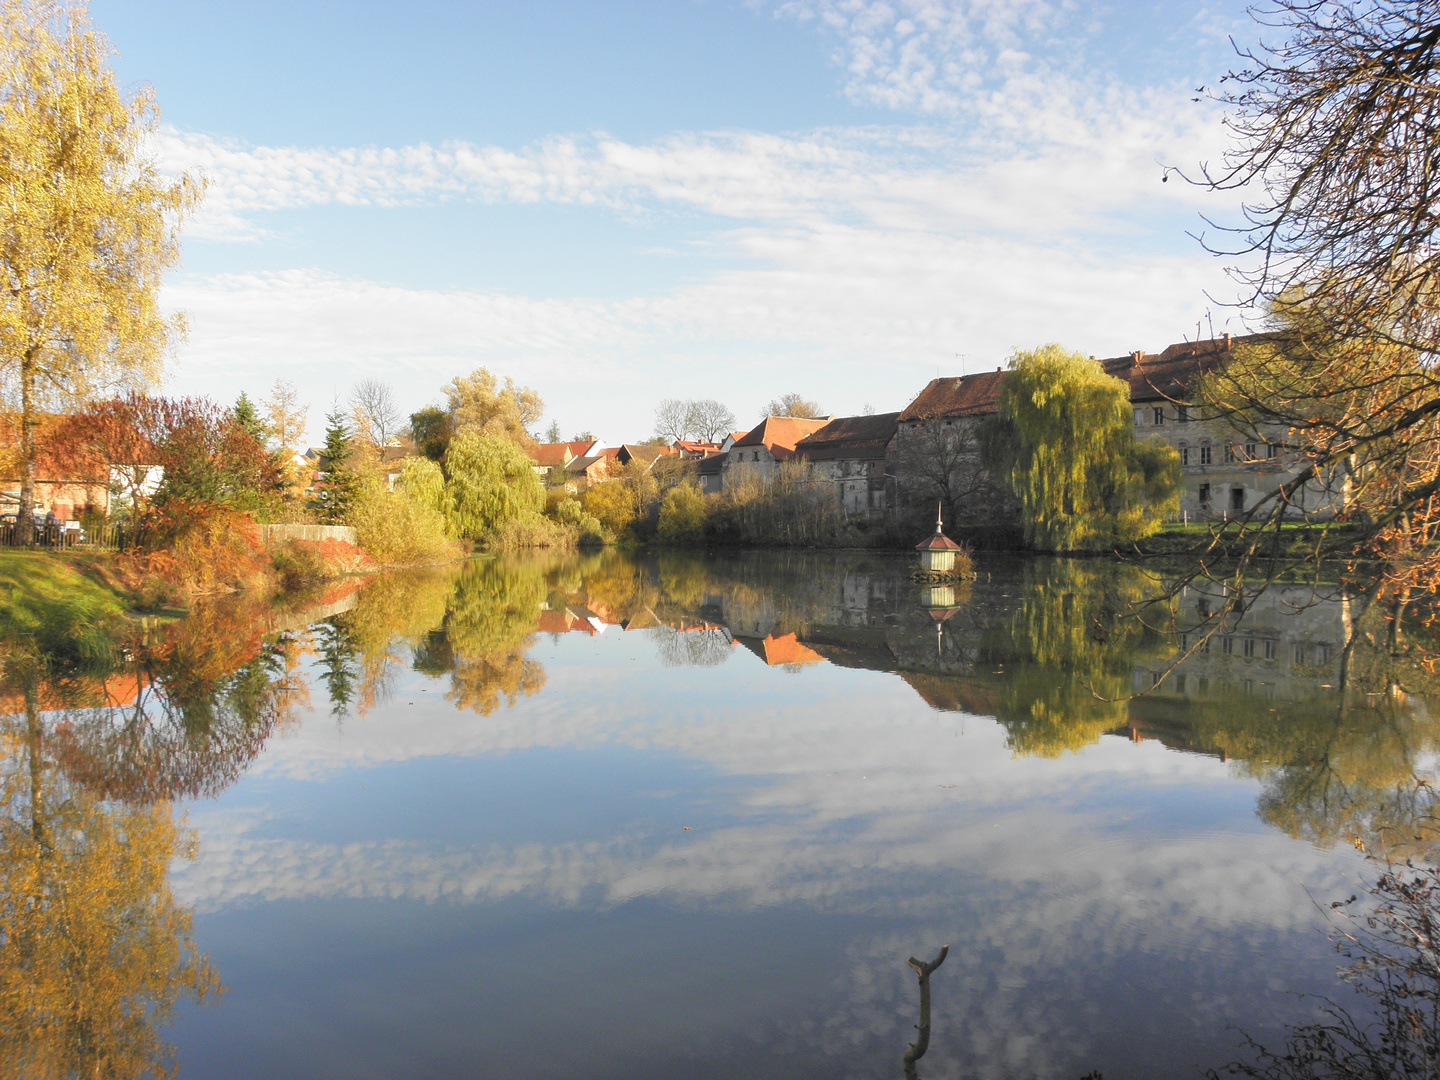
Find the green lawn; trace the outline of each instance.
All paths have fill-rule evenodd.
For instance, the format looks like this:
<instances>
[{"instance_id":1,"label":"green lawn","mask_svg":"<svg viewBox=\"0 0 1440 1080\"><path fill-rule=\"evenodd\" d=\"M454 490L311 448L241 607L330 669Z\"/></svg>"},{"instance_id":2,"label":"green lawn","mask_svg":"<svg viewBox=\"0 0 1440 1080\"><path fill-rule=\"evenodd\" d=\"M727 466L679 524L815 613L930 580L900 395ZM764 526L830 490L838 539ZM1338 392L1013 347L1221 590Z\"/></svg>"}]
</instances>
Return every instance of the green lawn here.
<instances>
[{"instance_id":1,"label":"green lawn","mask_svg":"<svg viewBox=\"0 0 1440 1080\"><path fill-rule=\"evenodd\" d=\"M111 650L111 632L126 612L126 604L114 591L86 576L72 560L50 553L0 550L0 637L8 642L32 646L43 656L67 664L87 663L105 658Z\"/></svg>"}]
</instances>

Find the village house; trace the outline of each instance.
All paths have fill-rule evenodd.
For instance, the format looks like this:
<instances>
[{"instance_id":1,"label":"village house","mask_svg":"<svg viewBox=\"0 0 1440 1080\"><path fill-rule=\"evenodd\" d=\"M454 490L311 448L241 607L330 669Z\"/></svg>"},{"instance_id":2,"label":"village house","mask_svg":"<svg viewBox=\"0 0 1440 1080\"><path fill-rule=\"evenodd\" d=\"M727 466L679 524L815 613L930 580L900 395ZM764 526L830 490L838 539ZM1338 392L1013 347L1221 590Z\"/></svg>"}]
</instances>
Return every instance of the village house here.
<instances>
[{"instance_id":1,"label":"village house","mask_svg":"<svg viewBox=\"0 0 1440 1080\"><path fill-rule=\"evenodd\" d=\"M533 470L549 485L563 482L568 479L566 471L571 462L579 458L595 455L602 445L594 439L536 444L526 448L527 455L531 458Z\"/></svg>"},{"instance_id":2,"label":"village house","mask_svg":"<svg viewBox=\"0 0 1440 1080\"><path fill-rule=\"evenodd\" d=\"M830 482L847 517L880 517L893 503L893 478L887 474L887 462L894 448L899 412L836 418L800 440L795 447L796 454L807 462L814 478Z\"/></svg>"},{"instance_id":3,"label":"village house","mask_svg":"<svg viewBox=\"0 0 1440 1080\"><path fill-rule=\"evenodd\" d=\"M913 504L934 499L942 503L947 523L990 524L1014 520L1018 515L1018 504L1011 493L986 475L981 465L978 425L984 418L995 413L1004 370L933 379L898 416L893 446L886 469L895 479L895 500Z\"/></svg>"},{"instance_id":4,"label":"village house","mask_svg":"<svg viewBox=\"0 0 1440 1080\"><path fill-rule=\"evenodd\" d=\"M614 459L598 453L572 459L564 468L566 489L572 492L582 492L594 484L608 479L610 462Z\"/></svg>"},{"instance_id":5,"label":"village house","mask_svg":"<svg viewBox=\"0 0 1440 1080\"><path fill-rule=\"evenodd\" d=\"M621 444L615 459L622 467L637 461L648 469L652 468L661 457L680 457L680 452L669 446L660 446L649 444Z\"/></svg>"},{"instance_id":6,"label":"village house","mask_svg":"<svg viewBox=\"0 0 1440 1080\"><path fill-rule=\"evenodd\" d=\"M1179 455L1183 480L1180 501L1181 515L1193 519L1223 518L1252 510L1261 499L1308 467L1306 462L1285 448L1286 431L1259 429L1235 415L1206 414L1192 399L1198 379L1230 362L1235 344L1257 339L1225 337L1173 344L1158 354L1134 353L1098 361L1104 371L1128 385L1137 438L1158 437L1173 446ZM977 429L979 422L996 411L999 389L1007 372L997 371L932 380L900 414L888 471L896 477L900 495L929 495L946 503L947 519L963 522L1013 519L1018 508L1012 496L983 475ZM1308 484L1295 495L1293 513L1314 519L1332 517L1343 505L1348 493L1348 479L1337 470Z\"/></svg>"},{"instance_id":7,"label":"village house","mask_svg":"<svg viewBox=\"0 0 1440 1080\"><path fill-rule=\"evenodd\" d=\"M828 424L834 417L815 418L777 417L771 416L735 442L722 458L721 488L728 489L746 479L768 482L777 475L782 462L795 458L797 442Z\"/></svg>"},{"instance_id":8,"label":"village house","mask_svg":"<svg viewBox=\"0 0 1440 1080\"><path fill-rule=\"evenodd\" d=\"M1308 467L1308 462L1285 448L1288 431L1282 426L1259 427L1245 423L1242 417L1207 413L1191 400L1198 379L1230 362L1234 345L1256 340L1259 336L1239 338L1227 334L1220 338L1174 344L1158 354L1135 353L1099 361L1105 370L1128 384L1137 438L1158 437L1175 448L1180 458L1183 481L1180 503L1182 514L1190 518L1230 517L1254 509L1259 501ZM1349 480L1337 469L1303 486L1296 494L1289 512L1315 520L1331 517L1342 508L1349 494Z\"/></svg>"},{"instance_id":9,"label":"village house","mask_svg":"<svg viewBox=\"0 0 1440 1080\"><path fill-rule=\"evenodd\" d=\"M690 440L676 439L669 445L683 457L689 459L701 459L719 453L722 444L700 440Z\"/></svg>"},{"instance_id":10,"label":"village house","mask_svg":"<svg viewBox=\"0 0 1440 1080\"><path fill-rule=\"evenodd\" d=\"M100 483L82 478L70 478L42 475L34 481L33 512L37 520L44 518L47 513L52 513L59 522L77 520L86 513L108 514L110 510L110 492L108 483ZM0 515L16 514L19 510L21 481L17 478L0 480Z\"/></svg>"}]
</instances>

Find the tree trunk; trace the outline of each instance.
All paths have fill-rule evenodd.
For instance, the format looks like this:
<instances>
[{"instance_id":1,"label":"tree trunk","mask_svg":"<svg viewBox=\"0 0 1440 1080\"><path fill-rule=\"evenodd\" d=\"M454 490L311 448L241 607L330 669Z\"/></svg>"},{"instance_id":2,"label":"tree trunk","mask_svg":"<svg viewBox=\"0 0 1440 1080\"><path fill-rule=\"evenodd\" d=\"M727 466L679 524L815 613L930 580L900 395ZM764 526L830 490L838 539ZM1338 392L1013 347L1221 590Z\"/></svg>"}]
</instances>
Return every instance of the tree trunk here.
<instances>
[{"instance_id":1,"label":"tree trunk","mask_svg":"<svg viewBox=\"0 0 1440 1080\"><path fill-rule=\"evenodd\" d=\"M36 423L34 393L35 363L33 349L24 354L20 367L21 399L21 420L20 445L22 461L21 466L21 482L15 532L15 541L17 545L32 546L34 541L33 508L35 481L35 457L34 434Z\"/></svg>"}]
</instances>

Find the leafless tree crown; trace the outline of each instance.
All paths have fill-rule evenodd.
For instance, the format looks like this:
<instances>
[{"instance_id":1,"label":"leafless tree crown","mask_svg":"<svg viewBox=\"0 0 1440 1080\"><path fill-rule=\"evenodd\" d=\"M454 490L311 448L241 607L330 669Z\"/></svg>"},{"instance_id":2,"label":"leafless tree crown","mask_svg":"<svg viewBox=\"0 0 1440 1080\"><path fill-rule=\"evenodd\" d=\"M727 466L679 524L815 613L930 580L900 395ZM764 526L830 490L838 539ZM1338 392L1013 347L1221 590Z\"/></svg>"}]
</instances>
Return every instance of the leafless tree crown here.
<instances>
[{"instance_id":1,"label":"leafless tree crown","mask_svg":"<svg viewBox=\"0 0 1440 1080\"><path fill-rule=\"evenodd\" d=\"M355 385L351 395L351 403L357 427L356 436L381 448L403 428L403 417L395 403L393 393L389 385L377 379L364 379Z\"/></svg>"}]
</instances>

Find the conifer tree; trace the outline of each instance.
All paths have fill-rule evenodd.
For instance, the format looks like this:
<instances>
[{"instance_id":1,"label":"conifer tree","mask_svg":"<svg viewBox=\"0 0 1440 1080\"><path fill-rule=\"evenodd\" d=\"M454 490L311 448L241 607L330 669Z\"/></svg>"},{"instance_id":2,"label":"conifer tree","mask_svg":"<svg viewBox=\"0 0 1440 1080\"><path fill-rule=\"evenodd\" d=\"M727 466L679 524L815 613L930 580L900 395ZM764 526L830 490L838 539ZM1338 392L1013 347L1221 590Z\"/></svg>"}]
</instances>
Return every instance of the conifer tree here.
<instances>
[{"instance_id":1,"label":"conifer tree","mask_svg":"<svg viewBox=\"0 0 1440 1080\"><path fill-rule=\"evenodd\" d=\"M322 519L328 524L343 524L357 488L357 478L351 462L353 454L351 430L337 401L328 414L324 452L325 478L322 485L319 501Z\"/></svg>"}]
</instances>

